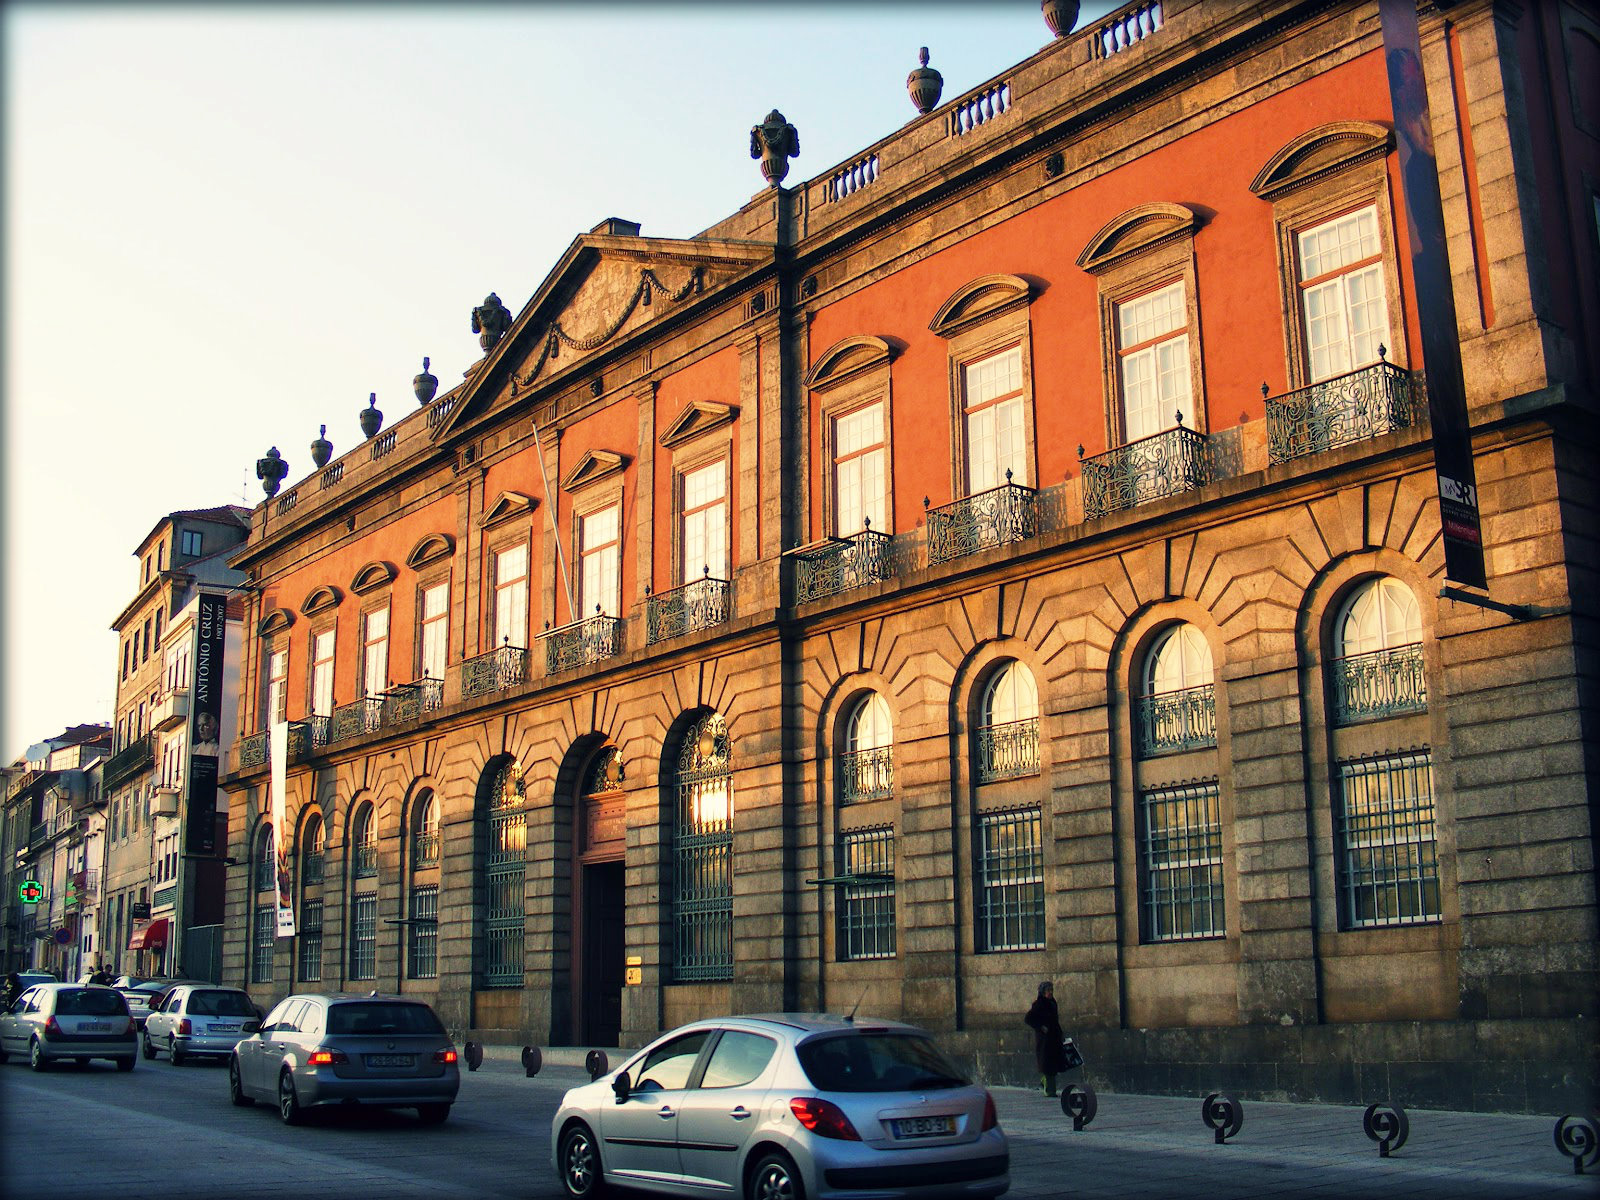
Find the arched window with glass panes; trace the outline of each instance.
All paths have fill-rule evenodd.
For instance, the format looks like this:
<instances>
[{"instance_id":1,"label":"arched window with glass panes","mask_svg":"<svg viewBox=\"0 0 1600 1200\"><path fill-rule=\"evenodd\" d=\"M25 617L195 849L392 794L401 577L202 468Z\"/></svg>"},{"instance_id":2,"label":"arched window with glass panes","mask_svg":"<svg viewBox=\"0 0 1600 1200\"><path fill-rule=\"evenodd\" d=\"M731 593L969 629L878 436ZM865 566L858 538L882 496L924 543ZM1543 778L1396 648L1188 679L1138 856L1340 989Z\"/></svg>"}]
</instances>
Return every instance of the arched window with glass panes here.
<instances>
[{"instance_id":1,"label":"arched window with glass panes","mask_svg":"<svg viewBox=\"0 0 1600 1200\"><path fill-rule=\"evenodd\" d=\"M419 979L436 978L438 973L437 946L440 846L438 803L432 789L423 789L414 801L409 821L409 891L407 904L406 959L408 977Z\"/></svg>"},{"instance_id":2,"label":"arched window with glass panes","mask_svg":"<svg viewBox=\"0 0 1600 1200\"><path fill-rule=\"evenodd\" d=\"M1195 626L1185 623L1171 626L1158 636L1145 657L1142 674L1137 723L1141 756L1206 747L1216 743L1216 716L1212 658L1209 643Z\"/></svg>"},{"instance_id":3,"label":"arched window with glass panes","mask_svg":"<svg viewBox=\"0 0 1600 1200\"><path fill-rule=\"evenodd\" d=\"M733 799L730 749L727 729L720 714L712 713L697 720L685 734L672 775L674 807L672 901L674 946L672 972L677 981L726 980L733 975L732 838Z\"/></svg>"},{"instance_id":4,"label":"arched window with glass panes","mask_svg":"<svg viewBox=\"0 0 1600 1200\"><path fill-rule=\"evenodd\" d=\"M479 979L485 988L521 987L524 983L526 900L526 816L524 787L520 769L509 760L494 768L480 802L479 825L479 872L481 883L478 924Z\"/></svg>"},{"instance_id":5,"label":"arched window with glass panes","mask_svg":"<svg viewBox=\"0 0 1600 1200\"><path fill-rule=\"evenodd\" d=\"M973 771L975 781L979 784L1039 773L1038 690L1032 674L1023 663L1008 659L993 670L982 691L974 734Z\"/></svg>"},{"instance_id":6,"label":"arched window with glass panes","mask_svg":"<svg viewBox=\"0 0 1600 1200\"><path fill-rule=\"evenodd\" d=\"M845 804L889 797L893 791L892 738L891 718L887 703L878 692L869 692L854 702L845 724L843 749L839 757L839 803Z\"/></svg>"},{"instance_id":7,"label":"arched window with glass panes","mask_svg":"<svg viewBox=\"0 0 1600 1200\"><path fill-rule=\"evenodd\" d=\"M1333 633L1334 652L1329 671L1332 719L1338 725L1426 710L1427 688L1423 653L1421 615L1416 598L1409 588L1392 577L1378 576L1356 586L1340 608Z\"/></svg>"},{"instance_id":8,"label":"arched window with glass panes","mask_svg":"<svg viewBox=\"0 0 1600 1200\"><path fill-rule=\"evenodd\" d=\"M349 855L351 886L348 938L348 977L354 981L376 980L378 847L375 809L369 801L357 804L350 821Z\"/></svg>"},{"instance_id":9,"label":"arched window with glass panes","mask_svg":"<svg viewBox=\"0 0 1600 1200\"><path fill-rule=\"evenodd\" d=\"M893 805L892 722L888 704L882 695L872 690L856 698L848 708L843 722L839 766L835 884L837 927L837 956L841 961L889 958L896 954L895 833Z\"/></svg>"},{"instance_id":10,"label":"arched window with glass panes","mask_svg":"<svg viewBox=\"0 0 1600 1200\"><path fill-rule=\"evenodd\" d=\"M322 979L323 923L323 900L325 825L322 814L315 812L304 818L300 840L300 905L296 917L298 950L297 959L297 978L303 982L318 982Z\"/></svg>"},{"instance_id":11,"label":"arched window with glass panes","mask_svg":"<svg viewBox=\"0 0 1600 1200\"><path fill-rule=\"evenodd\" d=\"M273 979L273 959L276 942L277 887L274 830L270 824L263 823L258 830L252 871L255 896L252 937L250 978L252 983L271 983Z\"/></svg>"}]
</instances>

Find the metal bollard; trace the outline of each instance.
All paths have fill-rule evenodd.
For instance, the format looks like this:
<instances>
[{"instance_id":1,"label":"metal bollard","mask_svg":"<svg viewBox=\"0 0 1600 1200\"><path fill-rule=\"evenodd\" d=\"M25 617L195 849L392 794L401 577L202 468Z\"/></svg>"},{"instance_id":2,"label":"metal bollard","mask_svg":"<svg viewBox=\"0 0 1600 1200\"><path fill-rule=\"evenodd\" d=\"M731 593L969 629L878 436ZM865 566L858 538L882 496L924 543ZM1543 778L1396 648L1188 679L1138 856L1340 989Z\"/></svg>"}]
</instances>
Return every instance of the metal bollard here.
<instances>
[{"instance_id":1,"label":"metal bollard","mask_svg":"<svg viewBox=\"0 0 1600 1200\"><path fill-rule=\"evenodd\" d=\"M1223 1144L1239 1132L1244 1120L1241 1104L1235 1099L1222 1093L1211 1093L1204 1098L1202 1106L1202 1121L1215 1132L1215 1144Z\"/></svg>"},{"instance_id":2,"label":"metal bollard","mask_svg":"<svg viewBox=\"0 0 1600 1200\"><path fill-rule=\"evenodd\" d=\"M1573 1159L1574 1174L1584 1174L1586 1167L1593 1167L1600 1158L1600 1128L1594 1120L1587 1117L1568 1114L1559 1118L1554 1129L1554 1144L1560 1153Z\"/></svg>"},{"instance_id":3,"label":"metal bollard","mask_svg":"<svg viewBox=\"0 0 1600 1200\"><path fill-rule=\"evenodd\" d=\"M1073 1083L1066 1086L1061 1093L1060 1104L1063 1113L1072 1118L1074 1131L1081 1131L1093 1120L1097 1113L1097 1099L1095 1091L1090 1086Z\"/></svg>"},{"instance_id":4,"label":"metal bollard","mask_svg":"<svg viewBox=\"0 0 1600 1200\"><path fill-rule=\"evenodd\" d=\"M483 1048L478 1042L470 1040L464 1044L463 1051L470 1072L476 1072L483 1062Z\"/></svg>"},{"instance_id":5,"label":"metal bollard","mask_svg":"<svg viewBox=\"0 0 1600 1200\"><path fill-rule=\"evenodd\" d=\"M527 1077L531 1078L537 1075L542 1065L542 1053L536 1046L523 1046L521 1053L521 1059Z\"/></svg>"},{"instance_id":6,"label":"metal bollard","mask_svg":"<svg viewBox=\"0 0 1600 1200\"><path fill-rule=\"evenodd\" d=\"M585 1068L588 1072L592 1081L597 1079L608 1071L609 1066L608 1057L603 1050L593 1049L588 1052L585 1061Z\"/></svg>"},{"instance_id":7,"label":"metal bollard","mask_svg":"<svg viewBox=\"0 0 1600 1200\"><path fill-rule=\"evenodd\" d=\"M1409 1121L1402 1106L1373 1103L1366 1108L1363 1119L1363 1127L1367 1136L1378 1144L1380 1157L1389 1157L1392 1151L1400 1149L1406 1143L1409 1133Z\"/></svg>"}]
</instances>

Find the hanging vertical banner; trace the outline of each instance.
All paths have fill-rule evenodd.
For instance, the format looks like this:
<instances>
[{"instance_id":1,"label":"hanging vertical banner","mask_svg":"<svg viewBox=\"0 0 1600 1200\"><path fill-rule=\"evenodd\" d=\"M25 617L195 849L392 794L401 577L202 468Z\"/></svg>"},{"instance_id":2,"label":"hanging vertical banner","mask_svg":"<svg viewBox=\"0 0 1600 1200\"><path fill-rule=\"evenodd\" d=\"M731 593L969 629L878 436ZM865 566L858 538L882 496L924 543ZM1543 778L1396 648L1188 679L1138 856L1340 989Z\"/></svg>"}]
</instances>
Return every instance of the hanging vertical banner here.
<instances>
[{"instance_id":1,"label":"hanging vertical banner","mask_svg":"<svg viewBox=\"0 0 1600 1200\"><path fill-rule=\"evenodd\" d=\"M287 835L287 813L286 788L288 745L288 722L275 719L269 729L270 793L277 905L276 922L277 937L293 937L296 933L292 904L292 887L289 869L290 839Z\"/></svg>"},{"instance_id":2,"label":"hanging vertical banner","mask_svg":"<svg viewBox=\"0 0 1600 1200\"><path fill-rule=\"evenodd\" d=\"M220 747L227 600L225 596L202 593L198 599L189 727L190 760L185 821L184 853L214 857L218 851L216 840L217 788Z\"/></svg>"},{"instance_id":3,"label":"hanging vertical banner","mask_svg":"<svg viewBox=\"0 0 1600 1200\"><path fill-rule=\"evenodd\" d=\"M1396 134L1396 138L1432 428L1447 578L1471 586L1487 586L1459 337L1421 53L1416 0L1378 0Z\"/></svg>"}]
</instances>

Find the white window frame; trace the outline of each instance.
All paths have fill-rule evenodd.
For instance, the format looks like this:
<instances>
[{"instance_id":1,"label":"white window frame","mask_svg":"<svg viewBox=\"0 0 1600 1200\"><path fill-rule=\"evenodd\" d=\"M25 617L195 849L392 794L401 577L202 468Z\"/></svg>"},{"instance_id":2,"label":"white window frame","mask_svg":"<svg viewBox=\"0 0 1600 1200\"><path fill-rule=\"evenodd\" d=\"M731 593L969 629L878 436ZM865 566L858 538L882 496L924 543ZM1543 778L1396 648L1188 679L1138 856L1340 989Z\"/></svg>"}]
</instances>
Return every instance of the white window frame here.
<instances>
[{"instance_id":1,"label":"white window frame","mask_svg":"<svg viewBox=\"0 0 1600 1200\"><path fill-rule=\"evenodd\" d=\"M450 617L450 579L446 577L419 587L417 608L418 614L418 678L443 680L448 661Z\"/></svg>"},{"instance_id":2,"label":"white window frame","mask_svg":"<svg viewBox=\"0 0 1600 1200\"><path fill-rule=\"evenodd\" d=\"M710 460L678 469L675 484L678 536L677 541L680 563L678 579L681 584L690 584L707 577L722 580L729 579L730 506L729 501L729 459L723 455ZM698 481L714 481L718 490L692 494L691 489Z\"/></svg>"},{"instance_id":3,"label":"white window frame","mask_svg":"<svg viewBox=\"0 0 1600 1200\"><path fill-rule=\"evenodd\" d=\"M1181 412L1191 421L1194 415L1189 336L1189 316L1185 282L1181 277L1139 294L1114 302L1118 364L1117 371L1123 441L1131 442L1177 427L1177 414Z\"/></svg>"},{"instance_id":4,"label":"white window frame","mask_svg":"<svg viewBox=\"0 0 1600 1200\"><path fill-rule=\"evenodd\" d=\"M311 633L311 650L312 658L310 698L310 713L317 716L331 716L334 705L334 697L337 643L336 627L330 627Z\"/></svg>"},{"instance_id":5,"label":"white window frame","mask_svg":"<svg viewBox=\"0 0 1600 1200\"><path fill-rule=\"evenodd\" d=\"M490 552L491 580L490 613L491 650L508 645L521 649L526 649L528 636L531 553L529 543L526 539L497 547ZM508 559L521 555L520 574L507 574Z\"/></svg>"},{"instance_id":6,"label":"white window frame","mask_svg":"<svg viewBox=\"0 0 1600 1200\"><path fill-rule=\"evenodd\" d=\"M1388 291L1384 270L1386 247L1378 206L1372 203L1294 230L1294 256L1297 309L1304 341L1304 369L1307 382L1320 382L1378 363L1380 343L1387 350L1392 340ZM1308 255L1308 244L1314 239L1332 239L1336 244L1319 249L1314 260ZM1312 312L1313 301L1328 301L1320 316ZM1355 248L1350 250L1345 233L1355 231ZM1369 289L1365 298L1352 294L1359 288ZM1318 339L1317 330L1329 330L1329 337Z\"/></svg>"},{"instance_id":7,"label":"white window frame","mask_svg":"<svg viewBox=\"0 0 1600 1200\"><path fill-rule=\"evenodd\" d=\"M385 605L365 611L361 616L361 691L363 697L370 699L380 697L388 688L390 621L391 611L389 605ZM373 627L381 623L381 632L375 633Z\"/></svg>"},{"instance_id":8,"label":"white window frame","mask_svg":"<svg viewBox=\"0 0 1600 1200\"><path fill-rule=\"evenodd\" d=\"M585 620L599 613L611 617L618 616L620 608L622 551L622 508L620 500L577 514L575 520L577 528L575 540L579 559L577 609L573 620ZM609 535L603 524L608 518L612 525Z\"/></svg>"}]
</instances>

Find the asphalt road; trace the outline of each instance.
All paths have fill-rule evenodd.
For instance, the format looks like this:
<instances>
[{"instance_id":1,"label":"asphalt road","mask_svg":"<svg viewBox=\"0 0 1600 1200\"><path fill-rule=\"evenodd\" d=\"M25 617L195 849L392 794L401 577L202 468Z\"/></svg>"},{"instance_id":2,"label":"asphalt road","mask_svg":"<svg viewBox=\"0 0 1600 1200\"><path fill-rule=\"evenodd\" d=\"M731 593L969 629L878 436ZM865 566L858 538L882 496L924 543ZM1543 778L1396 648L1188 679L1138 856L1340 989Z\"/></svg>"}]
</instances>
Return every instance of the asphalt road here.
<instances>
[{"instance_id":1,"label":"asphalt road","mask_svg":"<svg viewBox=\"0 0 1600 1200\"><path fill-rule=\"evenodd\" d=\"M164 1057L123 1075L104 1063L34 1074L14 1060L0 1069L0 1194L12 1197L88 1196L132 1200L287 1197L342 1200L491 1197L542 1198L562 1195L549 1163L549 1123L564 1089L588 1078L578 1067L550 1065L532 1080L512 1060L493 1058L465 1078L449 1123L424 1128L412 1112L355 1111L320 1114L306 1127L284 1128L269 1105L238 1110L229 1104L223 1066L196 1062L173 1069ZM1360 1128L1360 1109L1248 1102L1244 1127L1229 1145L1217 1145L1200 1121L1198 1099L1102 1095L1094 1124L1077 1134L1052 1100L1019 1089L995 1089L1000 1118L1012 1141L1012 1197L1126 1200L1136 1197L1326 1197L1330 1200L1600 1197L1600 1176L1577 1176L1551 1146L1549 1118L1413 1112L1410 1143L1390 1159L1380 1159Z\"/></svg>"}]
</instances>

